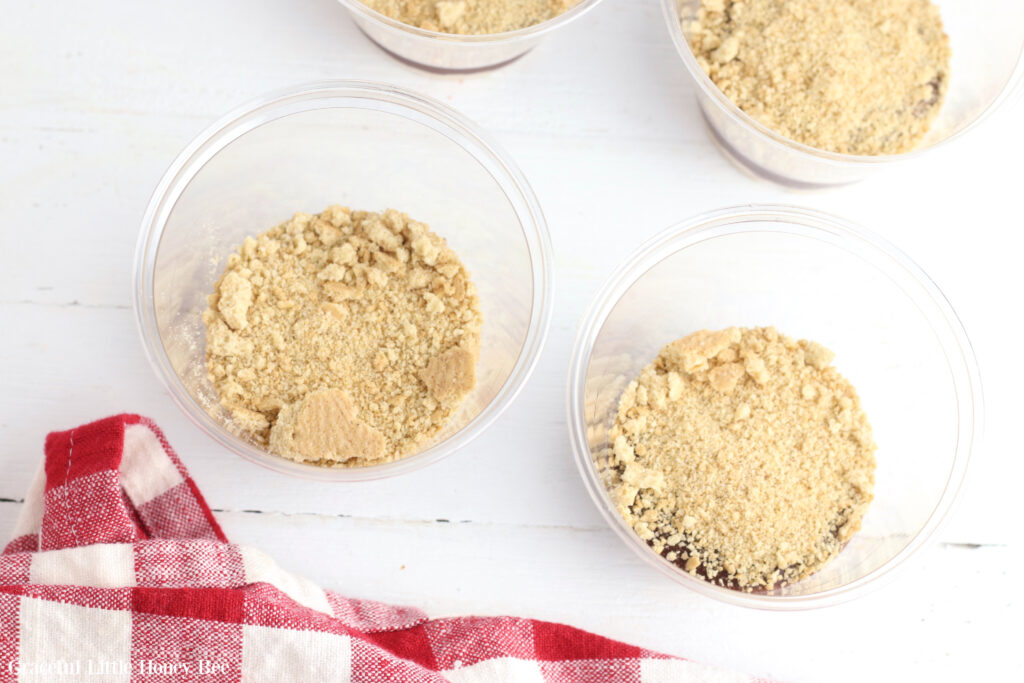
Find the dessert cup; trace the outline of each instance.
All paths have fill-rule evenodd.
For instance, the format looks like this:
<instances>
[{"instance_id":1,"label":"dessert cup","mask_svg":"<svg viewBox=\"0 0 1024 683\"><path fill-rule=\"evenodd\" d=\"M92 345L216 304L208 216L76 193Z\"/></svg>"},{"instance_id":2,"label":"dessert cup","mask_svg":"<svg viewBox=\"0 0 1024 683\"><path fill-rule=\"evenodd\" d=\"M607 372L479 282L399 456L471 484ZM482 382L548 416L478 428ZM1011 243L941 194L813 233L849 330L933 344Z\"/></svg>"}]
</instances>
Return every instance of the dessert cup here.
<instances>
[{"instance_id":1,"label":"dessert cup","mask_svg":"<svg viewBox=\"0 0 1024 683\"><path fill-rule=\"evenodd\" d=\"M515 399L537 362L550 320L552 283L551 252L546 223L533 191L513 161L475 125L440 103L393 86L353 81L330 81L275 91L226 115L186 147L160 181L144 217L135 258L133 304L144 348L159 378L184 413L217 442L248 459L281 472L330 480L365 480L407 472L437 461L462 447L488 427ZM316 213L335 202L362 210L398 209L427 224L457 252L478 289L484 321L476 386L438 436L426 441L420 451L390 463L358 468L325 468L293 462L271 454L249 440L219 404L205 367L205 328L200 318L226 259L246 237L256 235L290 218L296 212Z\"/></svg>"},{"instance_id":2,"label":"dessert cup","mask_svg":"<svg viewBox=\"0 0 1024 683\"><path fill-rule=\"evenodd\" d=\"M931 536L952 505L980 431L982 407L981 385L974 354L962 325L939 289L907 256L874 234L826 214L785 206L750 206L719 211L681 222L656 236L628 258L599 291L581 323L570 363L568 394L568 420L572 449L589 494L615 533L647 562L685 587L728 603L768 609L799 609L839 603L863 593L910 557ZM837 557L804 580L770 591L748 593L718 586L691 575L654 552L624 521L609 494L597 462L609 452L608 438L622 391L667 343L700 329L715 329L772 326L793 338L817 341L837 354L832 365L856 387L878 443L875 495L861 528Z\"/></svg>"}]
</instances>

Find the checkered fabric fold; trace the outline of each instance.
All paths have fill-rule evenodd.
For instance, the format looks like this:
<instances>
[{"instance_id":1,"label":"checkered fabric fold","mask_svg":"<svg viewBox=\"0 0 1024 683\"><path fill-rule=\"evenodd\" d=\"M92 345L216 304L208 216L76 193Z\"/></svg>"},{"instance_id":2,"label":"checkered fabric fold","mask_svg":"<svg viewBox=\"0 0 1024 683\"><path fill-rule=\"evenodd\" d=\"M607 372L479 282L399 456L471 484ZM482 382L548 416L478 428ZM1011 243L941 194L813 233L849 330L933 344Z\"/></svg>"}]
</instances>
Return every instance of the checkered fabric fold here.
<instances>
[{"instance_id":1,"label":"checkered fabric fold","mask_svg":"<svg viewBox=\"0 0 1024 683\"><path fill-rule=\"evenodd\" d=\"M346 598L282 570L262 552L228 542L191 478L154 422L137 415L120 415L46 437L45 463L29 493L12 541L0 557L0 681L222 682L247 681L288 682L364 681L368 682L627 681L750 680L742 676L654 653L558 624L512 617L472 617L429 620L420 610Z\"/></svg>"}]
</instances>

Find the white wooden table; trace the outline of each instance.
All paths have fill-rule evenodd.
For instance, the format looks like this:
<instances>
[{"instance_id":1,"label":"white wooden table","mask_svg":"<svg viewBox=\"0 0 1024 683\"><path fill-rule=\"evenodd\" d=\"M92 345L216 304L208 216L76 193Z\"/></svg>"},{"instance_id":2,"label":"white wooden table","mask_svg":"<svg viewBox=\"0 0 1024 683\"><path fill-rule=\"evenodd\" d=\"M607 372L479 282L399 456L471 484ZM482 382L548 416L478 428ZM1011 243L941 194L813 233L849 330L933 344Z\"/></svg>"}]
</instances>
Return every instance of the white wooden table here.
<instances>
[{"instance_id":1,"label":"white wooden table","mask_svg":"<svg viewBox=\"0 0 1024 683\"><path fill-rule=\"evenodd\" d=\"M983 680L1021 672L1016 631L1020 623L1022 441L1021 208L1024 104L1014 102L972 134L922 160L845 189L798 195L741 175L712 147L655 2L610 0L518 61L495 72L464 76L434 75L400 64L366 41L334 0L132 3L110 0L76 3L41 1L3 4L0 23L0 532L6 539L40 455L44 434L123 410L151 415L163 426L234 541L260 546L289 568L350 595L421 606L434 615L515 613L560 621L705 662L793 680ZM165 394L143 357L129 306L129 273L138 224L152 188L171 159L196 133L229 108L271 88L334 76L394 82L450 103L493 133L520 164L538 194L551 227L557 272L555 319L539 369L515 405L478 442L436 466L394 480L358 485L315 484L271 474L216 446L187 421ZM987 388L987 434L969 473L967 489L948 524L894 581L854 603L812 612L777 614L729 607L688 592L647 567L613 536L589 501L570 455L563 408L567 362L577 322L599 283L634 245L678 219L725 205L768 201L802 204L842 215L882 233L916 259L945 290L973 338Z\"/></svg>"}]
</instances>

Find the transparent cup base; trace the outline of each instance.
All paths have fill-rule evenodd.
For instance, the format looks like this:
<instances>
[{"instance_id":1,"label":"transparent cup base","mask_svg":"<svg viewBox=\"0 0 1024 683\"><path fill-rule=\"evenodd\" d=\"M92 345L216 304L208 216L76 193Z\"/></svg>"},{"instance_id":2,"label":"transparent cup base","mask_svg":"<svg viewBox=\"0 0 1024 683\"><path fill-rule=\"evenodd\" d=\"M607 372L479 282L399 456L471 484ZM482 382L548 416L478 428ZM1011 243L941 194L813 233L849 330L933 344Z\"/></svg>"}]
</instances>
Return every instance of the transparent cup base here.
<instances>
[{"instance_id":1,"label":"transparent cup base","mask_svg":"<svg viewBox=\"0 0 1024 683\"><path fill-rule=\"evenodd\" d=\"M461 68L454 68L434 66L427 63L422 63L406 57L390 49L380 42L374 39L372 35L361 29L361 33L382 51L392 58L401 63L430 73L441 74L472 74L496 70L512 63L523 57L531 50L532 46L516 55L499 62L480 66Z\"/></svg>"},{"instance_id":2,"label":"transparent cup base","mask_svg":"<svg viewBox=\"0 0 1024 683\"><path fill-rule=\"evenodd\" d=\"M517 30L493 34L453 34L431 31L403 23L372 10L360 0L338 0L349 12L355 24L373 43L403 63L435 73L467 74L495 69L509 64L528 52L550 33L574 21L598 4L601 0L580 0L577 5L560 15L538 24Z\"/></svg>"},{"instance_id":3,"label":"transparent cup base","mask_svg":"<svg viewBox=\"0 0 1024 683\"><path fill-rule=\"evenodd\" d=\"M701 114L712 141L725 158L739 170L749 177L755 180L766 181L794 190L810 191L854 184L857 180L853 179L832 183L814 183L797 180L774 172L756 163L748 157L742 154L721 135L702 108Z\"/></svg>"}]
</instances>

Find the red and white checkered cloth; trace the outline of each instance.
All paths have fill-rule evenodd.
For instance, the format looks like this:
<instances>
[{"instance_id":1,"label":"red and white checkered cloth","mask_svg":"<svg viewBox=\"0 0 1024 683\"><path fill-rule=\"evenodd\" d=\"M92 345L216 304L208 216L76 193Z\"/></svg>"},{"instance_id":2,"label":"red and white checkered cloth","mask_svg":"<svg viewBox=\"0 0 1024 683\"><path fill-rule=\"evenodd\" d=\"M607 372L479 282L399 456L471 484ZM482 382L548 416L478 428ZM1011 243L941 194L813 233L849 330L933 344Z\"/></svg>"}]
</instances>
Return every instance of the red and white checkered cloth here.
<instances>
[{"instance_id":1,"label":"red and white checkered cloth","mask_svg":"<svg viewBox=\"0 0 1024 683\"><path fill-rule=\"evenodd\" d=\"M102 682L253 681L281 682L362 681L368 682L627 681L750 680L742 676L651 652L562 625L528 619L468 617L430 620L417 609L346 598L284 571L260 551L228 542L184 466L153 422L137 415L120 415L46 437L45 465L27 498L14 538L0 557L0 682L83 680Z\"/></svg>"}]
</instances>

